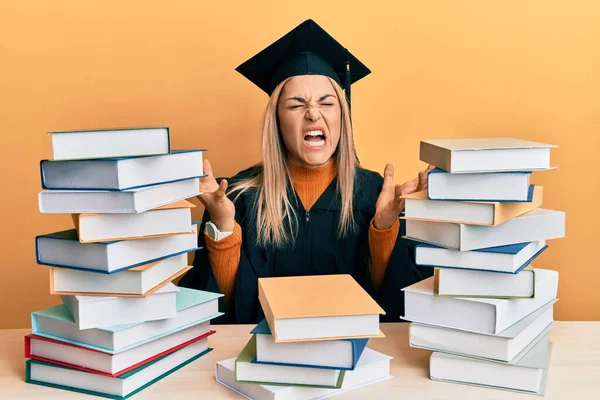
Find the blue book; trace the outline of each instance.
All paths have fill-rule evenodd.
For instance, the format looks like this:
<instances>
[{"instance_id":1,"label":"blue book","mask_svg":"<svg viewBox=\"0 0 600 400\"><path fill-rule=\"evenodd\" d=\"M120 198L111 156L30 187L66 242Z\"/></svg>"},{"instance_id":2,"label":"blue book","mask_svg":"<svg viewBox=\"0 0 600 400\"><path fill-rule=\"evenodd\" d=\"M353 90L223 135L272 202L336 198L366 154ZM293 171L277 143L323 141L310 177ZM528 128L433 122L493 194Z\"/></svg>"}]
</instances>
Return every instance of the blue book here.
<instances>
[{"instance_id":1,"label":"blue book","mask_svg":"<svg viewBox=\"0 0 600 400\"><path fill-rule=\"evenodd\" d=\"M80 243L75 229L36 236L36 259L38 264L59 267L109 274L143 265L177 255L199 250L197 246L197 239L198 225L202 223L194 220L191 233L133 240L123 240L107 242L87 243Z\"/></svg>"},{"instance_id":2,"label":"blue book","mask_svg":"<svg viewBox=\"0 0 600 400\"><path fill-rule=\"evenodd\" d=\"M255 363L303 367L348 370L354 370L367 344L368 339L352 339L282 343L275 343L267 321L263 319L251 332L256 335L256 358L250 362Z\"/></svg>"},{"instance_id":3,"label":"blue book","mask_svg":"<svg viewBox=\"0 0 600 400\"><path fill-rule=\"evenodd\" d=\"M548 247L543 240L538 241L466 251L462 251L440 247L435 245L424 243L418 243L415 248L415 263L420 266L424 266L440 268L453 268L515 274L519 272L529 265Z\"/></svg>"},{"instance_id":4,"label":"blue book","mask_svg":"<svg viewBox=\"0 0 600 400\"><path fill-rule=\"evenodd\" d=\"M40 165L41 184L44 189L61 190L95 190L118 191L137 189L149 186L170 183L205 176L203 170L203 153L207 150L200 149L196 150L173 150L169 154L149 156L125 157L79 160L58 161L54 160L41 160Z\"/></svg>"},{"instance_id":5,"label":"blue book","mask_svg":"<svg viewBox=\"0 0 600 400\"><path fill-rule=\"evenodd\" d=\"M205 324L209 330L211 320L223 315L218 309L218 299L224 295L221 294L180 287L176 295L176 316L170 319L123 324L80 330L68 310L63 304L31 313L31 326L33 334L92 349L100 352L114 354L122 352L163 337L200 324Z\"/></svg>"},{"instance_id":6,"label":"blue book","mask_svg":"<svg viewBox=\"0 0 600 400\"><path fill-rule=\"evenodd\" d=\"M428 173L427 199L434 200L490 202L532 202L534 186L530 184L531 171L513 172L465 173L449 173L441 169L437 168Z\"/></svg>"},{"instance_id":7,"label":"blue book","mask_svg":"<svg viewBox=\"0 0 600 400\"><path fill-rule=\"evenodd\" d=\"M152 361L124 374L115 377L111 377L90 372L86 372L75 369L36 360L26 360L25 382L29 383L86 394L120 400L128 398L212 351L212 347L207 349L203 340L186 346L181 349Z\"/></svg>"}]
</instances>

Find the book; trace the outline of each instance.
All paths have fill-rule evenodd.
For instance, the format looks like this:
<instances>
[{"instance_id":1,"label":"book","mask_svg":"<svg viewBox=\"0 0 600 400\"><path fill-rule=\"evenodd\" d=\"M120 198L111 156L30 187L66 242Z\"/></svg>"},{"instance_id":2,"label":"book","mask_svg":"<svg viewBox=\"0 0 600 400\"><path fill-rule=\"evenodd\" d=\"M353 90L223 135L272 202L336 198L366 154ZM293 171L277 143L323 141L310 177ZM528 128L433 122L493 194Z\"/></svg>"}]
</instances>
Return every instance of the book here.
<instances>
[{"instance_id":1,"label":"book","mask_svg":"<svg viewBox=\"0 0 600 400\"><path fill-rule=\"evenodd\" d=\"M92 190L42 190L38 196L39 212L44 213L66 213L70 214L83 213L139 213L181 200L194 197L199 194L199 178L194 178L169 183L120 191Z\"/></svg>"},{"instance_id":2,"label":"book","mask_svg":"<svg viewBox=\"0 0 600 400\"><path fill-rule=\"evenodd\" d=\"M386 313L351 276L346 274L330 275L263 278L258 278L259 300L276 344L295 341L330 340L352 338L385 337L379 328L379 314Z\"/></svg>"},{"instance_id":3,"label":"book","mask_svg":"<svg viewBox=\"0 0 600 400\"><path fill-rule=\"evenodd\" d=\"M192 209L195 205L186 200L182 200L141 213L125 214L71 214L80 243L87 243L148 238L187 233L192 233Z\"/></svg>"},{"instance_id":4,"label":"book","mask_svg":"<svg viewBox=\"0 0 600 400\"><path fill-rule=\"evenodd\" d=\"M26 360L25 382L29 383L91 395L115 399L126 399L155 383L161 379L182 368L211 351L212 348L205 349L204 341L198 341L122 375L115 377L111 377L56 365L36 360Z\"/></svg>"},{"instance_id":5,"label":"book","mask_svg":"<svg viewBox=\"0 0 600 400\"><path fill-rule=\"evenodd\" d=\"M537 269L528 266L517 274L498 274L493 272L442 268L436 268L434 274L434 293L436 296L459 297L513 298L532 298L535 294L535 282Z\"/></svg>"},{"instance_id":6,"label":"book","mask_svg":"<svg viewBox=\"0 0 600 400\"><path fill-rule=\"evenodd\" d=\"M107 353L64 342L35 335L25 335L25 357L53 364L111 377L117 377L157 359L165 355L170 354L188 345L201 340L204 342L204 351L208 348L207 338L216 332L200 324L144 344L135 348L116 354Z\"/></svg>"},{"instance_id":7,"label":"book","mask_svg":"<svg viewBox=\"0 0 600 400\"><path fill-rule=\"evenodd\" d=\"M446 172L436 167L428 173L428 180L427 195L430 200L480 201L503 201L518 202L531 201L534 186L529 184L531 172L506 172L474 173L463 173L459 174Z\"/></svg>"},{"instance_id":8,"label":"book","mask_svg":"<svg viewBox=\"0 0 600 400\"><path fill-rule=\"evenodd\" d=\"M52 143L53 160L91 159L112 157L137 156L168 154L170 150L170 135L168 127L129 127L125 128L101 129L58 131L49 132Z\"/></svg>"},{"instance_id":9,"label":"book","mask_svg":"<svg viewBox=\"0 0 600 400\"><path fill-rule=\"evenodd\" d=\"M203 165L203 154L205 150L174 150L170 154L142 157L129 157L94 159L64 161L44 160L40 161L40 168L41 184L43 189L62 190L102 190L117 191L141 188L147 186L170 183L204 176Z\"/></svg>"},{"instance_id":10,"label":"book","mask_svg":"<svg viewBox=\"0 0 600 400\"><path fill-rule=\"evenodd\" d=\"M543 240L561 238L565 236L565 212L538 208L497 226L480 226L452 223L415 220L406 220L406 234L405 238L456 250L465 251Z\"/></svg>"},{"instance_id":11,"label":"book","mask_svg":"<svg viewBox=\"0 0 600 400\"><path fill-rule=\"evenodd\" d=\"M50 293L57 295L79 295L135 297L147 297L185 273L193 267L188 265L188 255L185 253L137 267L110 274L104 274L67 268L50 267Z\"/></svg>"},{"instance_id":12,"label":"book","mask_svg":"<svg viewBox=\"0 0 600 400\"><path fill-rule=\"evenodd\" d=\"M552 345L549 341L549 333L536 344L536 345L527 352L521 355L514 361L510 363L472 358L447 353L433 352L430 357L430 376L432 380L467 384L489 388L501 389L540 395L545 394Z\"/></svg>"},{"instance_id":13,"label":"book","mask_svg":"<svg viewBox=\"0 0 600 400\"><path fill-rule=\"evenodd\" d=\"M517 273L527 266L548 248L544 240L486 248L469 251L462 251L450 249L424 243L418 243L415 247L415 264L422 266L428 266L442 268L456 268L470 270L475 270L514 274Z\"/></svg>"},{"instance_id":14,"label":"book","mask_svg":"<svg viewBox=\"0 0 600 400\"><path fill-rule=\"evenodd\" d=\"M346 371L341 389L319 388L297 386L252 384L237 382L235 378L235 358L220 361L216 362L216 379L219 383L247 399L262 400L277 400L294 399L298 400L321 399L345 393L358 388L386 380L390 378L390 363L391 357L368 348L366 348L354 371Z\"/></svg>"},{"instance_id":15,"label":"book","mask_svg":"<svg viewBox=\"0 0 600 400\"><path fill-rule=\"evenodd\" d=\"M351 339L323 341L275 343L267 322L264 318L251 332L256 336L256 362L265 364L299 366L303 366L349 370L353 370L367 344L368 339Z\"/></svg>"},{"instance_id":16,"label":"book","mask_svg":"<svg viewBox=\"0 0 600 400\"><path fill-rule=\"evenodd\" d=\"M252 362L256 357L256 336L252 335L250 339L235 361L235 381L242 383L254 383L274 385L279 385L277 384L327 388L340 388L344 378L345 371L336 369L294 366L261 364Z\"/></svg>"},{"instance_id":17,"label":"book","mask_svg":"<svg viewBox=\"0 0 600 400\"><path fill-rule=\"evenodd\" d=\"M483 202L461 201L428 200L427 196L427 191L416 192L408 195L402 196L405 200L405 215L402 219L407 219L428 221L449 222L474 225L495 226L499 225L509 220L533 210L541 206L543 198L543 192L542 187L538 186L534 189L533 197L531 202Z\"/></svg>"},{"instance_id":18,"label":"book","mask_svg":"<svg viewBox=\"0 0 600 400\"><path fill-rule=\"evenodd\" d=\"M70 296L62 295L61 299L80 330L115 325L171 318L176 316L176 293L179 289L173 283L169 283L155 293L144 298L109 297L87 296Z\"/></svg>"},{"instance_id":19,"label":"book","mask_svg":"<svg viewBox=\"0 0 600 400\"><path fill-rule=\"evenodd\" d=\"M558 281L558 272L553 270L540 269L536 270L535 298L519 299L463 298L442 297L434 296L434 276L402 289L405 296L405 314L402 318L406 320L479 333L496 334L511 326L537 309L557 297Z\"/></svg>"},{"instance_id":20,"label":"book","mask_svg":"<svg viewBox=\"0 0 600 400\"><path fill-rule=\"evenodd\" d=\"M50 338L92 349L115 354L196 325L203 324L209 329L209 321L222 315L218 310L218 299L224 295L180 287L176 297L177 314L174 318L117 325L80 330L68 310L63 304L39 311L32 312L31 317L32 334Z\"/></svg>"},{"instance_id":21,"label":"book","mask_svg":"<svg viewBox=\"0 0 600 400\"><path fill-rule=\"evenodd\" d=\"M550 149L558 147L554 145L511 138L478 138L476 139L452 139L426 140L420 142L420 160L450 173L516 171L550 170Z\"/></svg>"},{"instance_id":22,"label":"book","mask_svg":"<svg viewBox=\"0 0 600 400\"><path fill-rule=\"evenodd\" d=\"M456 354L472 357L510 362L539 336L550 330L553 324L553 307L556 299L544 305L511 326L494 335L478 333L426 324L411 322L409 328L409 343L410 347Z\"/></svg>"},{"instance_id":23,"label":"book","mask_svg":"<svg viewBox=\"0 0 600 400\"><path fill-rule=\"evenodd\" d=\"M197 227L196 222L192 227L192 233L135 240L124 240L107 242L89 243L83 244L79 242L76 230L74 229L42 235L36 237L36 256L38 264L59 267L76 269L109 274L143 265L177 255L197 250Z\"/></svg>"}]
</instances>

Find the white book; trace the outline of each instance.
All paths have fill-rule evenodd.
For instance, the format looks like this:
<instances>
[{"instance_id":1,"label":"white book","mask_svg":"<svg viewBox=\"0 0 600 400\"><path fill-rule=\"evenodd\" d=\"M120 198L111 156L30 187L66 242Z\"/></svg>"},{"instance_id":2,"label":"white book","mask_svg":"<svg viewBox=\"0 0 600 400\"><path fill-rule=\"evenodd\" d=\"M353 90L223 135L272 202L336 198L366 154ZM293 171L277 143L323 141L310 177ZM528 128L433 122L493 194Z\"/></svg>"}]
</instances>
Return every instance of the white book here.
<instances>
[{"instance_id":1,"label":"white book","mask_svg":"<svg viewBox=\"0 0 600 400\"><path fill-rule=\"evenodd\" d=\"M87 243L131 239L136 239L169 235L192 232L192 209L195 205L185 200L181 200L142 213L122 214L73 214L73 218L80 242Z\"/></svg>"},{"instance_id":2,"label":"white book","mask_svg":"<svg viewBox=\"0 0 600 400\"><path fill-rule=\"evenodd\" d=\"M348 392L361 387L383 381L390 378L390 363L391 357L368 348L366 348L354 371L346 371L342 387L338 389L303 387L299 386L269 385L252 384L237 382L235 378L235 358L219 361L216 365L216 381L247 399L260 400L297 400L322 399Z\"/></svg>"},{"instance_id":3,"label":"white book","mask_svg":"<svg viewBox=\"0 0 600 400\"><path fill-rule=\"evenodd\" d=\"M256 358L256 335L253 335L239 355L236 359L235 364L236 381L246 383L273 384L296 385L333 388L340 388L343 381L345 372L338 369L329 368L307 367L284 365L277 365L258 363L254 362Z\"/></svg>"},{"instance_id":4,"label":"white book","mask_svg":"<svg viewBox=\"0 0 600 400\"><path fill-rule=\"evenodd\" d=\"M411 347L456 354L473 357L510 362L539 336L551 328L553 321L553 305L557 300L553 300L501 332L495 335L477 333L414 322L409 325L409 343Z\"/></svg>"},{"instance_id":5,"label":"white book","mask_svg":"<svg viewBox=\"0 0 600 400\"><path fill-rule=\"evenodd\" d=\"M176 292L180 289L172 283L170 283L155 293L144 298L107 297L89 296L61 296L63 303L73 317L80 330L115 325L165 319L175 317L177 312L176 303Z\"/></svg>"},{"instance_id":6,"label":"white book","mask_svg":"<svg viewBox=\"0 0 600 400\"><path fill-rule=\"evenodd\" d=\"M49 132L52 142L53 160L91 159L113 157L144 156L170 153L170 136L168 127L141 127L136 128L99 129L93 130L59 131Z\"/></svg>"},{"instance_id":7,"label":"white book","mask_svg":"<svg viewBox=\"0 0 600 400\"><path fill-rule=\"evenodd\" d=\"M35 360L27 360L26 365L26 381L30 383L93 394L104 397L125 398L137 391L143 389L180 368L195 360L211 350L206 348L206 343L201 340L163 357L154 362L150 363L122 376L113 377L66 368Z\"/></svg>"},{"instance_id":8,"label":"white book","mask_svg":"<svg viewBox=\"0 0 600 400\"><path fill-rule=\"evenodd\" d=\"M565 212L539 208L496 226L480 226L455 223L414 220L406 220L406 238L447 248L463 251L474 250L520 243L560 238L565 236Z\"/></svg>"},{"instance_id":9,"label":"white book","mask_svg":"<svg viewBox=\"0 0 600 400\"><path fill-rule=\"evenodd\" d=\"M164 286L183 273L188 270L188 254L184 253L176 256L166 258L159 261L111 274L99 274L95 272L85 271L67 268L50 267L50 294L98 294L143 296L160 287Z\"/></svg>"},{"instance_id":10,"label":"white book","mask_svg":"<svg viewBox=\"0 0 600 400\"><path fill-rule=\"evenodd\" d=\"M436 268L434 275L437 285L436 296L469 297L506 298L530 298L534 296L536 272L535 268L528 267L516 274L501 274L493 272L443 268Z\"/></svg>"},{"instance_id":11,"label":"white book","mask_svg":"<svg viewBox=\"0 0 600 400\"><path fill-rule=\"evenodd\" d=\"M192 225L192 233L135 240L123 240L111 242L86 243L82 245L77 238L77 233L74 229L40 236L36 237L36 254L38 264L76 269L108 274L154 262L172 256L192 251L197 249L197 225Z\"/></svg>"},{"instance_id":12,"label":"white book","mask_svg":"<svg viewBox=\"0 0 600 400\"><path fill-rule=\"evenodd\" d=\"M428 196L430 200L491 201L527 201L533 188L530 184L530 172L513 172L509 173L503 172L480 174L482 173L468 173L456 174L448 173L440 169L435 169L428 174Z\"/></svg>"},{"instance_id":13,"label":"white book","mask_svg":"<svg viewBox=\"0 0 600 400\"><path fill-rule=\"evenodd\" d=\"M355 339L289 342L285 343L275 343L266 319L262 321L250 332L256 336L256 361L262 363L320 367L334 368L347 370L354 369L369 339Z\"/></svg>"},{"instance_id":14,"label":"white book","mask_svg":"<svg viewBox=\"0 0 600 400\"><path fill-rule=\"evenodd\" d=\"M478 386L543 395L545 391L552 345L549 341L549 334L537 342L538 343L525 353L519 356L514 362L508 363L466 357L453 354L437 352L432 353L430 359L430 379L435 380L456 383L460 383Z\"/></svg>"},{"instance_id":15,"label":"white book","mask_svg":"<svg viewBox=\"0 0 600 400\"><path fill-rule=\"evenodd\" d=\"M50 160L42 160L40 165L42 186L44 189L79 190L125 190L195 178L203 176L203 154L205 150L175 150L169 154L145 157L110 158L87 160L58 161Z\"/></svg>"},{"instance_id":16,"label":"white book","mask_svg":"<svg viewBox=\"0 0 600 400\"><path fill-rule=\"evenodd\" d=\"M207 336L215 331L210 331L210 322L205 322L143 344L137 347L115 354L100 352L83 347L49 339L39 336L32 335L28 337L29 343L29 353L26 357L53 363L63 363L72 368L92 370L94 372L118 376L162 356L175 351L192 341L203 340L205 351L208 347Z\"/></svg>"},{"instance_id":17,"label":"white book","mask_svg":"<svg viewBox=\"0 0 600 400\"><path fill-rule=\"evenodd\" d=\"M522 299L459 298L434 296L434 276L402 289L405 295L405 314L402 318L411 321L480 333L497 334L533 312L543 305L557 298L558 282L558 272L553 270L540 269L536 270L535 298Z\"/></svg>"},{"instance_id":18,"label":"white book","mask_svg":"<svg viewBox=\"0 0 600 400\"><path fill-rule=\"evenodd\" d=\"M512 138L477 138L475 139L445 139L420 141L420 160L451 173L482 172L517 171L547 170L551 168L550 161L550 149L558 146Z\"/></svg>"},{"instance_id":19,"label":"white book","mask_svg":"<svg viewBox=\"0 0 600 400\"><path fill-rule=\"evenodd\" d=\"M441 268L457 268L469 270L476 270L497 272L504 273L516 273L528 265L540 254L548 247L543 240L526 243L495 247L470 251L460 251L422 243L415 246L415 261L417 265L429 266Z\"/></svg>"},{"instance_id":20,"label":"white book","mask_svg":"<svg viewBox=\"0 0 600 400\"><path fill-rule=\"evenodd\" d=\"M222 315L218 310L218 298L222 297L222 294L203 291L180 287L176 293L177 303L177 315L173 318L101 327L83 330L79 330L77 324L65 306L61 305L38 311L32 312L31 317L32 333L38 335L96 350L115 354L195 325L203 323Z\"/></svg>"},{"instance_id":21,"label":"white book","mask_svg":"<svg viewBox=\"0 0 600 400\"><path fill-rule=\"evenodd\" d=\"M411 219L442 222L451 222L467 224L493 226L499 225L511 219L524 214L541 206L543 199L543 188L540 186L535 186L531 202L488 202L431 200L427 198L427 191L416 192L402 197L405 199L405 219Z\"/></svg>"},{"instance_id":22,"label":"white book","mask_svg":"<svg viewBox=\"0 0 600 400\"><path fill-rule=\"evenodd\" d=\"M194 197L199 194L199 177L175 182L121 191L57 190L43 190L38 194L39 212L44 213L139 213L174 202Z\"/></svg>"}]
</instances>

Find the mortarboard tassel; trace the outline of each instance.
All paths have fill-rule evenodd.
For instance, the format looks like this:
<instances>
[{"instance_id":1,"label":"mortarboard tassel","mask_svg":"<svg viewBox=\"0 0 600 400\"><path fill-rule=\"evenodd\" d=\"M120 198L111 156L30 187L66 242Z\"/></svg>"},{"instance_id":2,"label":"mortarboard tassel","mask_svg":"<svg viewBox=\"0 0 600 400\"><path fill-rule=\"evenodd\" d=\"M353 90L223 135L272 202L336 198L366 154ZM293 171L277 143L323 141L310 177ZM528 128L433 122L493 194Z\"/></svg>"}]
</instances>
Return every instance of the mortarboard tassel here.
<instances>
[{"instance_id":1,"label":"mortarboard tassel","mask_svg":"<svg viewBox=\"0 0 600 400\"><path fill-rule=\"evenodd\" d=\"M346 60L345 81L345 90L346 92L349 109L351 108L351 86L350 67L349 52L347 48L346 51Z\"/></svg>"}]
</instances>

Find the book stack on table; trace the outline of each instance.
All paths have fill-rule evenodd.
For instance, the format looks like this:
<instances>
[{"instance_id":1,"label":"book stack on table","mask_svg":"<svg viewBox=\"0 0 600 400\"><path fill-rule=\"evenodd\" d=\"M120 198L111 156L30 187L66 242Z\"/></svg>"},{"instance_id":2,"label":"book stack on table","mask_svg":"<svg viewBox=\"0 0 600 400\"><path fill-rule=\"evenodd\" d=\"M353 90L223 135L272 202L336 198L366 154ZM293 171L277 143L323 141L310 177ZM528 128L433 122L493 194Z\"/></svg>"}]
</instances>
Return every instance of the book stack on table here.
<instances>
[{"instance_id":1,"label":"book stack on table","mask_svg":"<svg viewBox=\"0 0 600 400\"><path fill-rule=\"evenodd\" d=\"M547 247L546 240L565 237L565 212L541 208L543 197L542 187L530 185L530 175L535 171L550 170L550 145L510 138L487 139L430 140L421 142L421 160L438 167L428 174L428 190L406 196L406 238L416 241L415 264L435 268L434 276L403 289L405 297L405 319L411 321L409 337L411 346L431 350L430 379L538 394L544 394L552 345L549 341L549 332L553 323L553 305L557 301L558 271L532 267L535 260Z\"/></svg>"},{"instance_id":2,"label":"book stack on table","mask_svg":"<svg viewBox=\"0 0 600 400\"><path fill-rule=\"evenodd\" d=\"M74 225L73 229L37 236L36 241L37 263L48 267L51 293L60 297L63 304L31 313L32 333L25 338L26 382L112 398L127 398L209 352L208 337L214 333L209 322L222 314L218 310L219 294L178 287L172 282L189 270L188 253L197 250L197 223L191 220L193 204L185 200L199 194L199 180L203 175L203 150L171 151L169 128L160 127L84 131L52 132L53 159L40 162L43 189L38 198L41 213L69 213Z\"/></svg>"},{"instance_id":3,"label":"book stack on table","mask_svg":"<svg viewBox=\"0 0 600 400\"><path fill-rule=\"evenodd\" d=\"M350 275L322 275L314 276L259 278L259 300L266 318L252 329L250 339L238 357L220 361L216 364L216 377L218 382L248 399L312 399L328 397L390 378L390 357L367 347L368 339L385 337L379 328L379 315L385 313Z\"/></svg>"}]
</instances>

